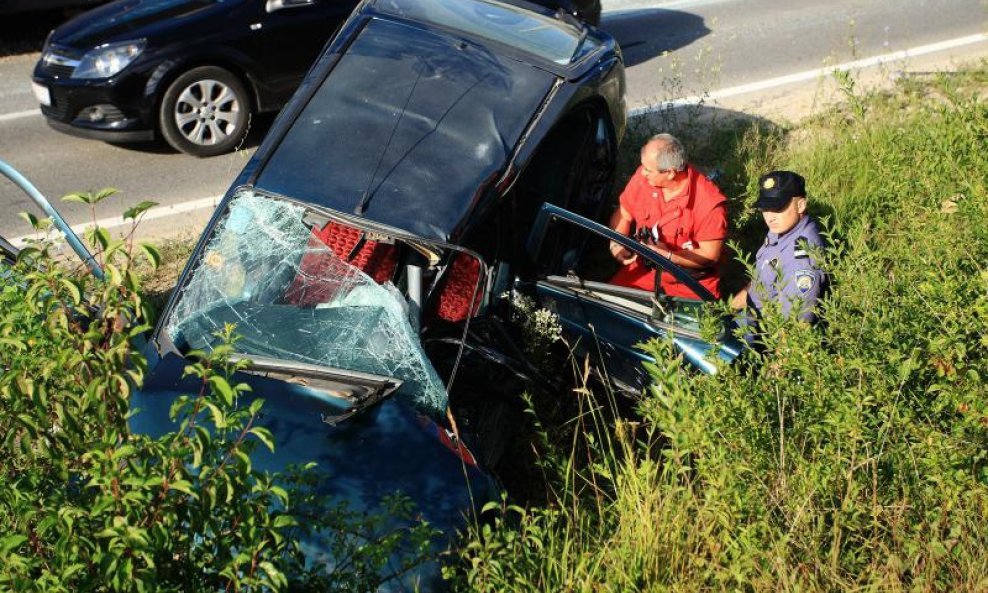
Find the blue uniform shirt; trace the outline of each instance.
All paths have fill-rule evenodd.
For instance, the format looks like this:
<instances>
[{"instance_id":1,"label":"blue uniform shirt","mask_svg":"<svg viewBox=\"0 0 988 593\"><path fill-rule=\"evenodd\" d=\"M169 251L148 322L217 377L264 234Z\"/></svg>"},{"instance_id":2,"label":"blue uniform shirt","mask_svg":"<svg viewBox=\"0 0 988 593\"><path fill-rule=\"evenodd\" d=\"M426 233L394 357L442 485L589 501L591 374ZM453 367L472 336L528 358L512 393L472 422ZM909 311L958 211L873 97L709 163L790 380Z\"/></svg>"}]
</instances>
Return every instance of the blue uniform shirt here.
<instances>
[{"instance_id":1,"label":"blue uniform shirt","mask_svg":"<svg viewBox=\"0 0 988 593\"><path fill-rule=\"evenodd\" d=\"M815 256L824 245L816 223L810 216L803 216L793 228L781 235L770 232L766 235L765 243L756 254L756 273L748 292L748 298L756 309L761 310L764 302L777 301L784 315L788 316L793 307L797 308L799 318L812 323L816 317L814 308L827 280Z\"/></svg>"}]
</instances>

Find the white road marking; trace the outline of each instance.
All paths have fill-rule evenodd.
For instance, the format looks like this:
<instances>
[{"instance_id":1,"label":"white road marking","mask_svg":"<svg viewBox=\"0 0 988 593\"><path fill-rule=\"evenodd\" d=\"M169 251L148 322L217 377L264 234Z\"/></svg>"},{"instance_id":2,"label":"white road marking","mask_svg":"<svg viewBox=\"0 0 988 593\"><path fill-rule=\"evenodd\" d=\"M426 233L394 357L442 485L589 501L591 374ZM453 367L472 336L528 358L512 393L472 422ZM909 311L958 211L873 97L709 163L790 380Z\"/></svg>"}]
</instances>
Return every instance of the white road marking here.
<instances>
[{"instance_id":1,"label":"white road marking","mask_svg":"<svg viewBox=\"0 0 988 593\"><path fill-rule=\"evenodd\" d=\"M722 99L759 91L794 83L817 79L841 70L854 70L921 56L988 41L988 34L976 34L885 54L801 72L714 91L704 96L693 96L676 99L656 105L646 106L629 111L629 117L635 117L673 107L696 104L701 102Z\"/></svg>"},{"instance_id":2,"label":"white road marking","mask_svg":"<svg viewBox=\"0 0 988 593\"><path fill-rule=\"evenodd\" d=\"M609 15L619 14L624 11L647 10L678 10L731 2L736 0L670 0L666 2L657 2L654 0L612 0L607 2L607 6L602 12L603 20L606 20Z\"/></svg>"},{"instance_id":3,"label":"white road marking","mask_svg":"<svg viewBox=\"0 0 988 593\"><path fill-rule=\"evenodd\" d=\"M0 114L0 122L21 119L26 117L30 117L38 115L42 115L40 109L32 109L23 111L7 113L8 114Z\"/></svg>"},{"instance_id":4,"label":"white road marking","mask_svg":"<svg viewBox=\"0 0 988 593\"><path fill-rule=\"evenodd\" d=\"M171 205L159 205L146 212L141 218L142 222L163 218L207 208L215 208L223 196L218 195ZM131 220L124 220L121 215L96 220L94 225L107 229L111 229L132 224ZM23 247L27 240L37 238L34 234L12 238L9 242L18 247ZM77 234L82 235L86 229L93 226L92 222L71 225L71 229Z\"/></svg>"}]
</instances>

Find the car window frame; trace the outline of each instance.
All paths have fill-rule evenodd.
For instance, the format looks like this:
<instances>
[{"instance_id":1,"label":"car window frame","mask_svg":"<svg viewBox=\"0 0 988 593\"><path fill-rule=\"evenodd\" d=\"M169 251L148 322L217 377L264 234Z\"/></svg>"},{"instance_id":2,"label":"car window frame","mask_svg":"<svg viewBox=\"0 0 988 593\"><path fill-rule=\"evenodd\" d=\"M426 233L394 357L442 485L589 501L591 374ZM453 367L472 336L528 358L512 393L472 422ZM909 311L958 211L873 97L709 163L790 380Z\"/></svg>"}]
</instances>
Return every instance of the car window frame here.
<instances>
[{"instance_id":1,"label":"car window frame","mask_svg":"<svg viewBox=\"0 0 988 593\"><path fill-rule=\"evenodd\" d=\"M680 282L684 284L703 302L716 301L716 297L685 270L654 251L646 248L641 243L606 226L549 203L544 203L537 215L526 245L526 250L533 263L537 262L548 227L553 218L561 219L619 244L662 270L671 274ZM656 297L656 290L652 290L652 296Z\"/></svg>"}]
</instances>

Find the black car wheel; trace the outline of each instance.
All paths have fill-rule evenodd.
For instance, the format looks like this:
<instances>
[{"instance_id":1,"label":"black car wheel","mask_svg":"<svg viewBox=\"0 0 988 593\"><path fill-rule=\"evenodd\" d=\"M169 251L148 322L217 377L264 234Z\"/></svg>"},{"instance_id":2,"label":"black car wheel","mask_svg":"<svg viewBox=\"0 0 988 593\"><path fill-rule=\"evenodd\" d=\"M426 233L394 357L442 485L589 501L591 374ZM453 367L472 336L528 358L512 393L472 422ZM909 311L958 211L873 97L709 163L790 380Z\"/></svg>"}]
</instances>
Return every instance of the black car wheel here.
<instances>
[{"instance_id":1,"label":"black car wheel","mask_svg":"<svg viewBox=\"0 0 988 593\"><path fill-rule=\"evenodd\" d=\"M159 115L160 130L167 142L177 150L199 157L213 156L230 151L242 141L247 131L250 112L250 100L246 89L237 77L222 68L205 66L192 69L175 79L164 94Z\"/></svg>"}]
</instances>

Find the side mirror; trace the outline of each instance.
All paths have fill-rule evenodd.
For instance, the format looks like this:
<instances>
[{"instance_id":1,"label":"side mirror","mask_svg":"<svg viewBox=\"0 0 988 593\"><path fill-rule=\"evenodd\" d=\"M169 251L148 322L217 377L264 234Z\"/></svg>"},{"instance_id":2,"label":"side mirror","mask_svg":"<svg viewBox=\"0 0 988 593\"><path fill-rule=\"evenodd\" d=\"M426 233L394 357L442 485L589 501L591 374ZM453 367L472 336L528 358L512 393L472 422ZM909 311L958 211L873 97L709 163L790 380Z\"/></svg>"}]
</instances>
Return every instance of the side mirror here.
<instances>
[{"instance_id":1,"label":"side mirror","mask_svg":"<svg viewBox=\"0 0 988 593\"><path fill-rule=\"evenodd\" d=\"M316 0L267 0L266 2L265 9L267 13L272 13L283 9L303 7L315 4Z\"/></svg>"}]
</instances>

